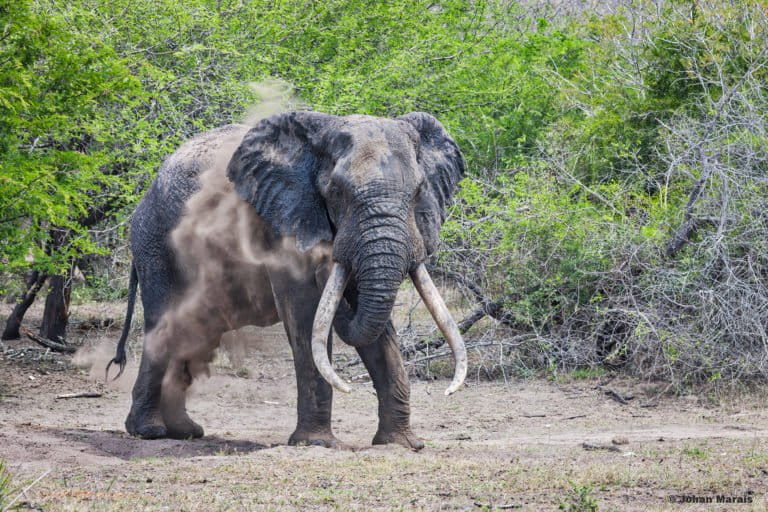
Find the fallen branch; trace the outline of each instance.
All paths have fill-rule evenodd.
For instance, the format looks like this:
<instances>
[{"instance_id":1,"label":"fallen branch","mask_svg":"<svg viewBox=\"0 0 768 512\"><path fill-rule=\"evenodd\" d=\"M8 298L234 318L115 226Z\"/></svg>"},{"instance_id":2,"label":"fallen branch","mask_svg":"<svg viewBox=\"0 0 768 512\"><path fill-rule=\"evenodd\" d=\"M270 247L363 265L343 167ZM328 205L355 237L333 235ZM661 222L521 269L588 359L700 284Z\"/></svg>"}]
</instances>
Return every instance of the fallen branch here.
<instances>
[{"instance_id":1,"label":"fallen branch","mask_svg":"<svg viewBox=\"0 0 768 512\"><path fill-rule=\"evenodd\" d=\"M84 398L97 398L102 397L102 393L94 392L79 392L77 393L70 393L57 395L55 398L58 399L63 399Z\"/></svg>"},{"instance_id":2,"label":"fallen branch","mask_svg":"<svg viewBox=\"0 0 768 512\"><path fill-rule=\"evenodd\" d=\"M487 315L489 315L491 311L496 312L501 306L501 302L482 305L458 323L458 327L461 334L465 333L475 324ZM402 354L406 359L412 356L417 352L423 351L427 349L435 349L439 348L445 344L445 340L442 336L429 340L419 341L412 346L403 349Z\"/></svg>"},{"instance_id":3,"label":"fallen branch","mask_svg":"<svg viewBox=\"0 0 768 512\"><path fill-rule=\"evenodd\" d=\"M618 447L611 445L602 444L598 444L583 442L581 446L584 450L593 451L603 450L613 452L622 452Z\"/></svg>"},{"instance_id":4,"label":"fallen branch","mask_svg":"<svg viewBox=\"0 0 768 512\"><path fill-rule=\"evenodd\" d=\"M485 295L481 287L479 286L468 277L458 272L448 270L430 265L428 268L430 274L443 276L445 278L456 283L459 287L469 291L475 298L480 306L464 320L468 320L477 315L480 315L473 323L487 315L509 327L515 329L520 327L508 313L504 310L503 306L508 303L520 300L520 296L516 294L510 295L494 300ZM526 295L536 291L539 287L537 284L521 292Z\"/></svg>"},{"instance_id":5,"label":"fallen branch","mask_svg":"<svg viewBox=\"0 0 768 512\"><path fill-rule=\"evenodd\" d=\"M491 346L499 346L516 347L521 343L514 343L506 341L490 341L488 342L471 342L465 344L467 350L477 348ZM452 357L453 353L449 350L431 354L426 356L411 360L406 361L404 365L412 365L439 358L444 357ZM522 339L534 337L537 335L530 334L528 335L523 335L511 339Z\"/></svg>"},{"instance_id":6,"label":"fallen branch","mask_svg":"<svg viewBox=\"0 0 768 512\"><path fill-rule=\"evenodd\" d=\"M54 351L68 353L72 353L76 352L77 348L69 344L57 342L52 340L35 335L27 329L22 327L20 330L25 336L39 344Z\"/></svg>"},{"instance_id":7,"label":"fallen branch","mask_svg":"<svg viewBox=\"0 0 768 512\"><path fill-rule=\"evenodd\" d=\"M479 502L472 502L477 507L485 509L489 509L506 510L522 508L524 506L521 504L501 504L503 505L486 504Z\"/></svg>"},{"instance_id":8,"label":"fallen branch","mask_svg":"<svg viewBox=\"0 0 768 512\"><path fill-rule=\"evenodd\" d=\"M628 395L624 396L613 390L609 389L605 391L605 395L618 402L623 405L627 405L630 400L634 399L634 395Z\"/></svg>"},{"instance_id":9,"label":"fallen branch","mask_svg":"<svg viewBox=\"0 0 768 512\"><path fill-rule=\"evenodd\" d=\"M491 301L483 297L479 306L472 312L460 321L457 325L461 334L466 333L469 329L486 316L489 316L511 328L519 327L515 323L511 316L504 312L504 305L514 298L511 296L507 296L495 301ZM441 347L445 344L445 340L442 336L429 340L421 341L413 345L402 350L402 354L406 359L412 356L417 352L421 352L428 349L437 349Z\"/></svg>"}]
</instances>

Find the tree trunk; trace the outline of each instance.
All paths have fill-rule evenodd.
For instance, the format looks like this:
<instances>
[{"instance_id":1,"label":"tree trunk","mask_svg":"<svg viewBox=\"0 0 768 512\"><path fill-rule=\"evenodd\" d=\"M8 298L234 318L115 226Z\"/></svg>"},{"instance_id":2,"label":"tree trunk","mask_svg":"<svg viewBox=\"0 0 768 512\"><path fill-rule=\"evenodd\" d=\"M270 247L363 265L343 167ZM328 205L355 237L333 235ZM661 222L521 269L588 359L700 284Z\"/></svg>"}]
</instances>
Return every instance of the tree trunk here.
<instances>
[{"instance_id":1,"label":"tree trunk","mask_svg":"<svg viewBox=\"0 0 768 512\"><path fill-rule=\"evenodd\" d=\"M40 332L41 337L56 341L61 341L65 340L68 320L71 288L71 275L59 275L50 277L49 292L46 299L45 307Z\"/></svg>"},{"instance_id":2,"label":"tree trunk","mask_svg":"<svg viewBox=\"0 0 768 512\"><path fill-rule=\"evenodd\" d=\"M33 303L37 294L48 276L37 271L30 271L25 280L26 290L24 294L15 306L7 320L5 328L0 338L3 340L12 340L21 338L19 330L25 314L28 309Z\"/></svg>"},{"instance_id":3,"label":"tree trunk","mask_svg":"<svg viewBox=\"0 0 768 512\"><path fill-rule=\"evenodd\" d=\"M55 276L50 278L50 290L46 300L42 324L40 330L40 336L52 340L64 340L69 311L72 270L65 276ZM45 281L50 276L31 270L26 279L27 290L10 315L0 339L4 340L19 339L20 334L19 330L24 316L29 307L33 304L37 294ZM86 217L80 219L80 224L86 227L92 227L104 219L110 211L116 209L119 199L115 197L107 200L105 204L91 210ZM61 248L69 235L69 231L65 229L52 229L51 234L52 243L48 252L50 253Z\"/></svg>"}]
</instances>

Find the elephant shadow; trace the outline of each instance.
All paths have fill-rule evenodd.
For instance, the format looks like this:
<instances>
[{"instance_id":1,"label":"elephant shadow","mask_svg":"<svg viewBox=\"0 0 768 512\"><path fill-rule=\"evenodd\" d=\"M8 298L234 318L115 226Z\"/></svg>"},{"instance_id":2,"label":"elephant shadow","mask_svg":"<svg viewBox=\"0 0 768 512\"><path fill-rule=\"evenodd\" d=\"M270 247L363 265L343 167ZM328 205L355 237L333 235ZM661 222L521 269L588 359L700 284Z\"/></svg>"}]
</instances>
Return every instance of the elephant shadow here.
<instances>
[{"instance_id":1,"label":"elephant shadow","mask_svg":"<svg viewBox=\"0 0 768 512\"><path fill-rule=\"evenodd\" d=\"M72 443L77 443L88 446L84 451L95 455L118 458L124 460L156 457L161 458L185 458L203 456L223 456L249 453L273 447L273 446L246 440L234 439L225 439L215 436L205 436L199 439L179 440L168 439L144 440L130 436L123 432L115 430L63 429L50 428L48 433Z\"/></svg>"}]
</instances>

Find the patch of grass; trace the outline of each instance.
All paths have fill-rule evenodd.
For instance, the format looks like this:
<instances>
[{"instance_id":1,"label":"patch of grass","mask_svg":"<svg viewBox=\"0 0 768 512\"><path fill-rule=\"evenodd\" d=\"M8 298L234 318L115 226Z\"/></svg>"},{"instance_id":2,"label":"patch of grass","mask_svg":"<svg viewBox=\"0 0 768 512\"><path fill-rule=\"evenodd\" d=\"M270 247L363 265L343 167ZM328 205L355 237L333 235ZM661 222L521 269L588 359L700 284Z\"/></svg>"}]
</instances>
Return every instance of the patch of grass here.
<instances>
[{"instance_id":1,"label":"patch of grass","mask_svg":"<svg viewBox=\"0 0 768 512\"><path fill-rule=\"evenodd\" d=\"M696 446L687 446L683 448L682 453L690 457L703 460L709 457L708 451L704 448Z\"/></svg>"},{"instance_id":2,"label":"patch of grass","mask_svg":"<svg viewBox=\"0 0 768 512\"><path fill-rule=\"evenodd\" d=\"M568 512L598 512L598 502L592 495L593 488L590 486L580 486L574 485L566 502L561 501L558 509Z\"/></svg>"},{"instance_id":3,"label":"patch of grass","mask_svg":"<svg viewBox=\"0 0 768 512\"><path fill-rule=\"evenodd\" d=\"M744 455L744 461L747 465L747 467L763 470L768 470L768 452L765 451L759 448L755 447L749 453Z\"/></svg>"},{"instance_id":4,"label":"patch of grass","mask_svg":"<svg viewBox=\"0 0 768 512\"><path fill-rule=\"evenodd\" d=\"M418 454L398 449L353 452L280 446L251 453L216 457L135 459L125 463L125 476L106 484L115 475L103 467L74 468L77 479L45 479L30 492L30 500L45 500L51 510L73 510L93 509L115 511L171 509L204 510L371 510L375 509L400 510L481 510L484 503L487 510L500 510L492 504L528 502L532 510L560 509L569 512L591 512L599 510L623 510L625 496L646 497L649 489L659 489L672 494L720 492L731 495L761 485L762 471L745 471L748 456L760 461L760 445L747 441L710 442L705 448L711 456L705 461L681 456L685 444L652 445L655 457L616 458L613 454L585 452L579 447L552 447L540 445L516 448L499 456L498 447L466 442L466 446L457 446L456 441L434 440L431 449ZM763 497L757 497L753 507L744 507L745 512L765 511ZM434 492L414 498L414 488L431 488ZM667 510L662 500L650 510ZM727 451L733 457L715 457L721 451ZM392 474L404 476L393 480Z\"/></svg>"},{"instance_id":5,"label":"patch of grass","mask_svg":"<svg viewBox=\"0 0 768 512\"><path fill-rule=\"evenodd\" d=\"M571 379L578 380L587 380L601 377L607 374L607 369L600 367L591 367L589 368L581 368L573 370L569 375Z\"/></svg>"},{"instance_id":6,"label":"patch of grass","mask_svg":"<svg viewBox=\"0 0 768 512\"><path fill-rule=\"evenodd\" d=\"M11 492L12 494L11 483L11 476L6 467L4 461L0 458L0 510L4 510L9 504L12 499Z\"/></svg>"}]
</instances>

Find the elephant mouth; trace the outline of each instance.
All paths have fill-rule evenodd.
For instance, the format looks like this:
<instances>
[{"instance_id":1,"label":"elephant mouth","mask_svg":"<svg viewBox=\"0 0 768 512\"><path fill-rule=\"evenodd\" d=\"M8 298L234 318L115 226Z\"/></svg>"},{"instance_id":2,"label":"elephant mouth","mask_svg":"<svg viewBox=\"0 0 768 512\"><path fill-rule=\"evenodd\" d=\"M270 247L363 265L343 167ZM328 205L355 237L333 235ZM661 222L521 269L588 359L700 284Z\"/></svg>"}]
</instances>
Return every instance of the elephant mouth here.
<instances>
[{"instance_id":1,"label":"elephant mouth","mask_svg":"<svg viewBox=\"0 0 768 512\"><path fill-rule=\"evenodd\" d=\"M328 356L327 342L332 323L350 276L349 272L342 264L335 262L320 299L314 320L312 334L312 352L315 365L325 380L335 388L346 393L351 391L350 386L334 371ZM467 371L467 357L465 345L459 329L432 280L423 263L409 274L412 281L438 327L443 334L452 352L455 365L452 382L445 391L445 395L449 395L458 390L465 380Z\"/></svg>"}]
</instances>

